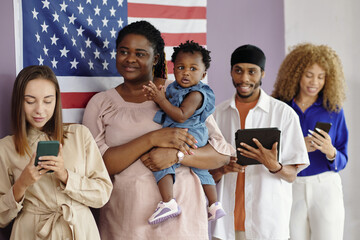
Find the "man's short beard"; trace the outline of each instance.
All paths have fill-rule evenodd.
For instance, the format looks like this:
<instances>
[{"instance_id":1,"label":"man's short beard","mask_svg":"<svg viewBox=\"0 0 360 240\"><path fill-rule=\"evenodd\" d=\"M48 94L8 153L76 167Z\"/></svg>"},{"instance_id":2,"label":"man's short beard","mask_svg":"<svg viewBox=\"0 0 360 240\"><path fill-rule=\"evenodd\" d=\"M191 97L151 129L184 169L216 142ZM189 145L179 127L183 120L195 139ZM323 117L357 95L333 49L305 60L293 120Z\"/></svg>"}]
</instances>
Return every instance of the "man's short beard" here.
<instances>
[{"instance_id":1,"label":"man's short beard","mask_svg":"<svg viewBox=\"0 0 360 240\"><path fill-rule=\"evenodd\" d=\"M252 92L252 93L248 95L244 95L240 94L237 90L236 93L240 98L244 98L245 99L251 97L254 93L255 91ZM254 85L254 89L255 90L262 85L262 78L260 78L259 82L258 82ZM237 84L234 83L234 79L232 82L233 82L233 86L236 88L237 88Z\"/></svg>"}]
</instances>

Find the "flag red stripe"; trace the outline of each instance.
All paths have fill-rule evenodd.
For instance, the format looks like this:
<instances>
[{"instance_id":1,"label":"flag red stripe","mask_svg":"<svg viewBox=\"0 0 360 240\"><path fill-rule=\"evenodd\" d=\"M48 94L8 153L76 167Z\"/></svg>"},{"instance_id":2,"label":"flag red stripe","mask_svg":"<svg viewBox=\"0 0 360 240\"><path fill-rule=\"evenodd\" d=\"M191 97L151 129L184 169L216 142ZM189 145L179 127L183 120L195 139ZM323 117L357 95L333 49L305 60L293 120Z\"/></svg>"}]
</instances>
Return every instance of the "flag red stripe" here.
<instances>
[{"instance_id":1,"label":"flag red stripe","mask_svg":"<svg viewBox=\"0 0 360 240\"><path fill-rule=\"evenodd\" d=\"M177 46L181 43L185 42L187 40L192 40L195 42L196 42L201 45L206 45L206 33L163 33L161 34L165 42L165 45L168 46Z\"/></svg>"},{"instance_id":2,"label":"flag red stripe","mask_svg":"<svg viewBox=\"0 0 360 240\"><path fill-rule=\"evenodd\" d=\"M61 95L62 103L62 107L63 109L80 108L85 108L88 102L91 98L92 96L96 94L96 92L62 92Z\"/></svg>"},{"instance_id":3,"label":"flag red stripe","mask_svg":"<svg viewBox=\"0 0 360 240\"><path fill-rule=\"evenodd\" d=\"M128 3L128 17L151 18L158 18L181 19L206 19L206 7L193 7L171 6L164 5L146 4L132 3Z\"/></svg>"},{"instance_id":4,"label":"flag red stripe","mask_svg":"<svg viewBox=\"0 0 360 240\"><path fill-rule=\"evenodd\" d=\"M167 68L168 74L173 74L173 69L174 65L171 61L167 61Z\"/></svg>"}]
</instances>

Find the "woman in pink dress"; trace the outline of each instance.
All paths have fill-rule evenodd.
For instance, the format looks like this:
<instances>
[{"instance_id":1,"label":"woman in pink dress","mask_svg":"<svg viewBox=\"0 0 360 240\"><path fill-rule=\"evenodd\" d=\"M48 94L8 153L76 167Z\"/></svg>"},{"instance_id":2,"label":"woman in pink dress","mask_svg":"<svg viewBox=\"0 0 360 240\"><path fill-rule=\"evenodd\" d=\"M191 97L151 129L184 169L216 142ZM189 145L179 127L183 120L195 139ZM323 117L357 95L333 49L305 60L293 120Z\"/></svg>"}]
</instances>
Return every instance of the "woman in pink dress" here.
<instances>
[{"instance_id":1,"label":"woman in pink dress","mask_svg":"<svg viewBox=\"0 0 360 240\"><path fill-rule=\"evenodd\" d=\"M103 156L104 161L113 182L114 188L109 202L100 210L99 223L100 234L103 240L114 239L197 239L208 239L208 223L205 197L198 177L191 171L189 167L208 169L218 168L228 162L231 148L225 141L211 115L206 123L209 130L209 144L201 148L196 149L195 145L196 141L185 129L173 128L164 128L153 121L154 115L160 108L152 101L148 101L143 92L143 85L147 85L151 81L158 87L162 85L166 88L170 81L166 80L166 62L164 52L164 42L159 31L146 21L139 21L124 27L119 33L116 42L117 51L116 64L117 69L125 81L115 88L96 94L89 102L85 110L83 122L91 131ZM166 168L179 161L180 155L182 166L176 170L176 181L174 185L174 195L177 201L182 207L183 213L178 217L170 220L160 225L149 225L147 221L161 198L155 179L151 171L155 171ZM185 157L181 156L180 152L185 153Z\"/></svg>"}]
</instances>

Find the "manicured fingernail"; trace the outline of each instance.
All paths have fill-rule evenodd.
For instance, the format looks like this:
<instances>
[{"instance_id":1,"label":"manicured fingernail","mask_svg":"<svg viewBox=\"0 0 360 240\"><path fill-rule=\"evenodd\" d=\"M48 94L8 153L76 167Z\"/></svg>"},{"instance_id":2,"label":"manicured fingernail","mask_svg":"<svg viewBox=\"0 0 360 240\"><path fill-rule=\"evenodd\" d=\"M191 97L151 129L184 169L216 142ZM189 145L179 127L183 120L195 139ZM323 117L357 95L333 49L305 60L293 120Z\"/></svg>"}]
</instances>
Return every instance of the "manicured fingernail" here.
<instances>
[{"instance_id":1,"label":"manicured fingernail","mask_svg":"<svg viewBox=\"0 0 360 240\"><path fill-rule=\"evenodd\" d=\"M308 131L312 134L315 132L309 129Z\"/></svg>"},{"instance_id":2,"label":"manicured fingernail","mask_svg":"<svg viewBox=\"0 0 360 240\"><path fill-rule=\"evenodd\" d=\"M322 129L316 128L315 128L319 133L321 130Z\"/></svg>"},{"instance_id":3,"label":"manicured fingernail","mask_svg":"<svg viewBox=\"0 0 360 240\"><path fill-rule=\"evenodd\" d=\"M192 152L191 151L191 155L194 155L196 153Z\"/></svg>"},{"instance_id":4,"label":"manicured fingernail","mask_svg":"<svg viewBox=\"0 0 360 240\"><path fill-rule=\"evenodd\" d=\"M195 144L194 148L197 149L198 148Z\"/></svg>"}]
</instances>

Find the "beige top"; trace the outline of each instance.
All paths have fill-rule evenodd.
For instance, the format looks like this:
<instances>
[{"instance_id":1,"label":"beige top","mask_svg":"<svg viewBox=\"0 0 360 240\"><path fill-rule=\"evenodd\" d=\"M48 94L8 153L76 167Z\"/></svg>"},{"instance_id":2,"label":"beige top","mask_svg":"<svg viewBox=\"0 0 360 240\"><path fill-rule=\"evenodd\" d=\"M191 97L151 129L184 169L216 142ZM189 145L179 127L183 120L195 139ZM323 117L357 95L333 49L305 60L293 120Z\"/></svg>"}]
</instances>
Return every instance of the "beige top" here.
<instances>
[{"instance_id":1,"label":"beige top","mask_svg":"<svg viewBox=\"0 0 360 240\"><path fill-rule=\"evenodd\" d=\"M179 216L155 226L149 225L147 221L154 211L161 198L155 179L151 171L142 164L141 160L137 160L127 168L113 177L114 190L109 201L100 211L99 227L102 240L124 239L129 240L155 239L159 240L164 239L199 240L208 239L208 225L205 195L198 177L187 167L183 166L176 169L176 181L174 185L174 195L183 212ZM102 154L110 147L124 144L147 133L163 127L153 121L154 115L159 109L155 103L151 101L140 103L125 102L114 88L107 91L99 93L90 100L85 111L83 123L89 127L99 147ZM212 116L206 121L209 130L210 142L221 153L230 155L230 149L220 132Z\"/></svg>"},{"instance_id":2,"label":"beige top","mask_svg":"<svg viewBox=\"0 0 360 240\"><path fill-rule=\"evenodd\" d=\"M69 132L65 140L62 152L65 166L68 172L68 181L65 187L52 173L48 173L43 176L34 184L27 189L23 198L19 203L15 201L12 190L12 186L30 160L29 155L21 156L16 152L12 136L8 136L0 140L0 227L4 227L15 218L12 230L11 239L58 239L95 240L100 239L97 227L89 207L99 208L107 202L111 194L112 184L96 144L87 128L79 124L65 125L64 129ZM37 142L41 140L50 140L44 133L35 129L30 129L28 133L28 140L32 151L36 152Z\"/></svg>"}]
</instances>

